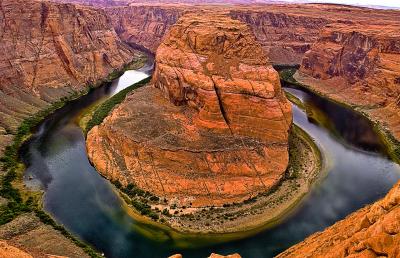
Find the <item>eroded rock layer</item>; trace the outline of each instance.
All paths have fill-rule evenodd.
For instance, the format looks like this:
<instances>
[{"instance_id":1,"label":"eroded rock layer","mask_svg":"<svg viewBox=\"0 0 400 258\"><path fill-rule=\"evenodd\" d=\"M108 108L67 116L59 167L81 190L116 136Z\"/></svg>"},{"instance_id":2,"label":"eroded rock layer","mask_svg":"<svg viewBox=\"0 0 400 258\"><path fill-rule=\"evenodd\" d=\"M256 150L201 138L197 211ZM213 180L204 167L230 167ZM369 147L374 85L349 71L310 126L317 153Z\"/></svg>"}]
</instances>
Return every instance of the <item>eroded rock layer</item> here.
<instances>
[{"instance_id":1,"label":"eroded rock layer","mask_svg":"<svg viewBox=\"0 0 400 258\"><path fill-rule=\"evenodd\" d=\"M326 25L334 23L349 24L356 28L369 25L371 21L380 21L383 26L397 20L400 12L389 10L380 10L339 5L310 4L304 5L291 4L251 5L211 5L207 3L194 5L184 4L176 4L154 3L154 1L141 1L140 4L132 3L127 7L106 8L107 12L110 16L118 33L124 41L145 47L154 53L171 24L172 26L186 11L216 10L222 12L228 12L232 18L241 20L250 26L257 39L261 44L265 52L273 64L300 64L305 52L310 50L312 44L317 41L320 32Z\"/></svg>"},{"instance_id":2,"label":"eroded rock layer","mask_svg":"<svg viewBox=\"0 0 400 258\"><path fill-rule=\"evenodd\" d=\"M290 248L278 256L279 258L288 257L369 257L400 257L400 183L397 183L383 199L352 214L343 220L338 222L322 232L315 233L300 243Z\"/></svg>"},{"instance_id":3,"label":"eroded rock layer","mask_svg":"<svg viewBox=\"0 0 400 258\"><path fill-rule=\"evenodd\" d=\"M368 114L373 120L378 121L393 134L400 141L400 22L371 24L366 27L359 26L355 27L341 24L333 24L325 28L317 41L303 59L300 71L296 79L331 98L357 107L362 111Z\"/></svg>"},{"instance_id":4,"label":"eroded rock layer","mask_svg":"<svg viewBox=\"0 0 400 258\"><path fill-rule=\"evenodd\" d=\"M11 142L12 136L23 119L44 108L63 97L71 95L75 91L83 91L89 84L94 84L100 79L106 78L109 73L120 68L134 58L134 53L120 40L115 32L109 19L103 11L66 4L59 4L41 1L9 0L0 0L0 53L0 151Z\"/></svg>"},{"instance_id":5,"label":"eroded rock layer","mask_svg":"<svg viewBox=\"0 0 400 258\"><path fill-rule=\"evenodd\" d=\"M288 164L288 131L291 125L291 107L281 89L278 74L267 61L262 49L249 28L244 24L227 16L210 13L197 13L184 15L171 29L164 39L156 54L156 68L153 79L154 86L148 86L134 92L106 118L102 124L89 132L87 142L89 157L101 173L110 180L118 180L125 186L130 183L180 205L195 207L228 203L239 202L272 188L281 180Z\"/></svg>"},{"instance_id":6,"label":"eroded rock layer","mask_svg":"<svg viewBox=\"0 0 400 258\"><path fill-rule=\"evenodd\" d=\"M127 7L118 7L106 9L108 15L110 16L116 31L122 40L134 46L138 46L143 47L154 53L161 42L162 38L166 33L171 25L175 24L178 19L188 7L176 6L169 7L168 5L164 6L156 6L139 4L141 5L134 5Z\"/></svg>"}]
</instances>

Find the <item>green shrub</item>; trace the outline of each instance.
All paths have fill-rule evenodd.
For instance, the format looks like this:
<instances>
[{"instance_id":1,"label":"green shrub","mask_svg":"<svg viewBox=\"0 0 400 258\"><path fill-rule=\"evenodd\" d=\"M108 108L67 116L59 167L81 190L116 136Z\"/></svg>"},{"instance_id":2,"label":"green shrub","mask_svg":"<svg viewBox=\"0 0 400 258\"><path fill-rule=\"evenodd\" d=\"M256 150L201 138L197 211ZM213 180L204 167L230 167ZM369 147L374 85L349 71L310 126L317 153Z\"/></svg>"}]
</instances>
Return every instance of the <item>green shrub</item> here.
<instances>
[{"instance_id":1,"label":"green shrub","mask_svg":"<svg viewBox=\"0 0 400 258\"><path fill-rule=\"evenodd\" d=\"M151 79L151 77L149 77L132 85L119 92L107 100L98 107L95 111L92 117L87 124L85 131L86 133L90 131L94 126L99 125L112 110L115 106L121 103L125 98L127 94L133 90L143 86L148 83Z\"/></svg>"}]
</instances>

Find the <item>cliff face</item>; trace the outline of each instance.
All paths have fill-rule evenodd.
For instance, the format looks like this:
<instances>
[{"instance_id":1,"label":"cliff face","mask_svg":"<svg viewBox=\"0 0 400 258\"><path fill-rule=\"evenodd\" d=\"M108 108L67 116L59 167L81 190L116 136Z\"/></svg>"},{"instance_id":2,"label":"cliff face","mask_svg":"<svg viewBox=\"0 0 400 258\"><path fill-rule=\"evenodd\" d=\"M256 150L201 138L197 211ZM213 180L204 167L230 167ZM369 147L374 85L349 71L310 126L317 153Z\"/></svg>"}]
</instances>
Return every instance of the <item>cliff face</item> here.
<instances>
[{"instance_id":1,"label":"cliff face","mask_svg":"<svg viewBox=\"0 0 400 258\"><path fill-rule=\"evenodd\" d=\"M400 33L399 24L371 25L361 28L361 24L355 31L354 26L348 26L341 24L332 24L324 29L318 40L304 57L300 71L296 78L304 83L334 99L356 106L370 115L372 119L379 121L393 133L396 138L400 139L400 47Z\"/></svg>"},{"instance_id":2,"label":"cliff face","mask_svg":"<svg viewBox=\"0 0 400 258\"><path fill-rule=\"evenodd\" d=\"M294 15L284 12L285 8L282 8L282 12L276 11L271 11L265 7L260 7L261 11L254 11L255 8L247 9L240 7L209 6L205 5L201 6L158 4L160 5L140 5L132 4L128 7L107 8L107 11L113 21L114 26L117 32L124 41L136 45L143 46L154 53L161 42L162 37L164 36L170 26L176 23L177 19L184 13L188 11L199 10L205 9L206 10L218 9L222 12L230 11L229 15L234 19L238 19L248 24L252 29L267 54L268 58L275 64L299 64L305 52L309 50L310 46L317 38L320 29L329 22L325 18Z\"/></svg>"},{"instance_id":3,"label":"cliff face","mask_svg":"<svg viewBox=\"0 0 400 258\"><path fill-rule=\"evenodd\" d=\"M311 45L317 40L319 32L330 21L322 17L310 17L306 16L292 15L289 13L265 11L243 10L231 10L230 15L234 18L246 22L252 29L258 40L262 45L269 59L275 64L282 64L291 65L301 63L304 53L309 50Z\"/></svg>"},{"instance_id":4,"label":"cliff face","mask_svg":"<svg viewBox=\"0 0 400 258\"><path fill-rule=\"evenodd\" d=\"M318 40L320 31L327 25L332 23L351 24L358 26L356 22L364 23L369 20L378 20L382 22L382 27L396 19L398 13L394 11L379 11L370 9L336 5L309 4L305 5L285 5L281 4L267 5L253 5L249 6L243 5L212 5L205 3L201 5L149 3L132 3L127 7L107 8L107 12L113 21L114 27L123 40L132 44L143 46L154 53L168 29L184 13L188 11L212 10L221 12L228 12L233 19L238 19L248 24L270 60L274 64L300 64L306 51L310 50L312 44Z\"/></svg>"},{"instance_id":5,"label":"cliff face","mask_svg":"<svg viewBox=\"0 0 400 258\"><path fill-rule=\"evenodd\" d=\"M291 125L291 107L281 89L278 74L267 61L261 47L256 41L254 36L246 25L227 16L207 13L197 13L184 15L171 29L158 49L156 56L156 69L153 79L154 87L146 87L134 92L100 125L89 132L87 142L89 157L101 173L109 179L119 181L124 185L131 183L179 205L197 207L239 202L265 191L276 185L282 178L288 163L288 131Z\"/></svg>"},{"instance_id":6,"label":"cliff face","mask_svg":"<svg viewBox=\"0 0 400 258\"><path fill-rule=\"evenodd\" d=\"M18 0L0 0L0 28L1 34L0 49L1 53L0 58L0 125L1 149L10 143L13 134L23 119L65 96L71 95L73 91L83 91L88 84L92 84L105 77L115 69L121 68L125 64L134 58L134 54L118 37L113 28L109 19L103 11L66 4L59 4L47 2Z\"/></svg>"},{"instance_id":7,"label":"cliff face","mask_svg":"<svg viewBox=\"0 0 400 258\"><path fill-rule=\"evenodd\" d=\"M154 54L161 41L161 40L171 25L175 24L184 11L184 7L176 6L169 8L168 5L164 6L153 6L140 4L142 5L134 5L127 7L108 8L107 13L111 18L116 31L122 40L134 46L140 46L149 50Z\"/></svg>"},{"instance_id":8,"label":"cliff face","mask_svg":"<svg viewBox=\"0 0 400 258\"><path fill-rule=\"evenodd\" d=\"M400 183L397 183L383 199L352 214L345 219L335 224L322 232L316 233L312 235L300 243L290 248L277 257L371 257L400 257Z\"/></svg>"}]
</instances>

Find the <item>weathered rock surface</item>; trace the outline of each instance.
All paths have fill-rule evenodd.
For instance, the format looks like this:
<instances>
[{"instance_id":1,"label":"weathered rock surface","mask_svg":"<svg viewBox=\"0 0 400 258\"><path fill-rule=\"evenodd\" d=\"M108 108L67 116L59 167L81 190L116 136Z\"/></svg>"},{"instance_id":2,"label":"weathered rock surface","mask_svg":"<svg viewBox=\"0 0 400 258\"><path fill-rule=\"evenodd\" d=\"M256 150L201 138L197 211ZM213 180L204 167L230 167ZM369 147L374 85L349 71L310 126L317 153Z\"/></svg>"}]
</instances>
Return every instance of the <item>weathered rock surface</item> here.
<instances>
[{"instance_id":1,"label":"weathered rock surface","mask_svg":"<svg viewBox=\"0 0 400 258\"><path fill-rule=\"evenodd\" d=\"M339 24L333 24L326 27L321 34L318 40L304 57L300 71L296 79L331 98L357 107L366 113L374 120L378 121L391 131L396 138L400 141L400 21L395 22L373 24L363 27L362 25L354 26Z\"/></svg>"},{"instance_id":2,"label":"weathered rock surface","mask_svg":"<svg viewBox=\"0 0 400 258\"><path fill-rule=\"evenodd\" d=\"M128 7L123 7L107 8L106 11L110 17L116 31L122 40L131 45L143 47L154 53L161 42L162 38L167 32L171 25L175 24L186 8L191 8L193 7L173 6L169 7L169 5L162 6L156 5L147 5L142 3L139 5L132 5Z\"/></svg>"},{"instance_id":3,"label":"weathered rock surface","mask_svg":"<svg viewBox=\"0 0 400 258\"><path fill-rule=\"evenodd\" d=\"M11 245L10 245L4 241L0 241L0 257L4 257L23 258L32 258L33 256Z\"/></svg>"},{"instance_id":4,"label":"weathered rock surface","mask_svg":"<svg viewBox=\"0 0 400 258\"><path fill-rule=\"evenodd\" d=\"M25 213L27 214L20 215L12 221L6 224L0 226L0 239L5 240L0 242L0 257L60 257L81 258L85 258L89 257L81 248L76 245L69 239L64 236L58 231L51 226L43 223L36 217L34 213ZM8 255L8 252L12 252L16 255Z\"/></svg>"},{"instance_id":5,"label":"weathered rock surface","mask_svg":"<svg viewBox=\"0 0 400 258\"><path fill-rule=\"evenodd\" d=\"M48 107L53 103L76 92L80 92L86 90L90 84L94 84L104 79L115 70L120 69L126 64L135 58L135 52L119 39L104 11L75 6L70 4L60 4L43 1L27 0L0 0L0 157L2 157L4 148L11 144L14 135L23 120ZM87 257L86 253L69 239L51 227L40 222L34 214L26 214L0 227L0 239L8 240L6 245L1 245L0 257L16 257L26 255L8 245L9 244L30 253L33 257L47 257L51 254L64 255L70 257ZM4 252L12 252L12 254L7 253L3 256Z\"/></svg>"},{"instance_id":6,"label":"weathered rock surface","mask_svg":"<svg viewBox=\"0 0 400 258\"><path fill-rule=\"evenodd\" d=\"M327 25L332 23L351 24L357 28L357 22L364 23L373 20L379 20L384 25L396 20L398 16L398 11L380 10L338 5L311 4L303 5L290 4L256 5L211 5L206 2L201 5L193 0L198 5L156 3L152 1L144 1L148 4L131 3L129 7L119 7L106 9L112 20L116 30L123 40L131 44L143 46L154 53L168 29L172 25L187 11L216 10L229 13L232 18L241 20L249 25L272 63L277 64L300 64L305 52L310 50L312 44L318 40L320 31Z\"/></svg>"},{"instance_id":7,"label":"weathered rock surface","mask_svg":"<svg viewBox=\"0 0 400 258\"><path fill-rule=\"evenodd\" d=\"M40 1L10 0L0 0L1 11L0 16L0 53L0 116L0 151L11 142L12 135L23 119L63 97L71 95L73 91L83 91L87 86L107 77L114 69L120 68L134 58L134 52L119 39L113 28L109 19L103 11L91 9L87 7L79 7L69 4L60 4Z\"/></svg>"},{"instance_id":8,"label":"weathered rock surface","mask_svg":"<svg viewBox=\"0 0 400 258\"><path fill-rule=\"evenodd\" d=\"M400 183L399 181L383 199L358 211L353 213L343 220L338 222L322 232L315 233L300 243L288 249L276 257L376 257L400 257Z\"/></svg>"},{"instance_id":9,"label":"weathered rock surface","mask_svg":"<svg viewBox=\"0 0 400 258\"><path fill-rule=\"evenodd\" d=\"M281 180L288 164L288 131L291 125L291 107L281 89L278 74L267 61L261 47L256 41L250 29L244 24L227 16L207 13L197 13L184 15L170 30L156 54L156 70L153 77L154 87L148 86L134 92L100 125L89 132L87 142L89 157L101 173L110 180L118 180L124 185L134 183L139 187L181 205L197 207L243 201L261 192L267 191Z\"/></svg>"},{"instance_id":10,"label":"weathered rock surface","mask_svg":"<svg viewBox=\"0 0 400 258\"><path fill-rule=\"evenodd\" d=\"M241 256L240 255L236 253L231 255L226 255L226 256L213 253L207 258L241 258ZM167 258L182 258L184 257L180 254L176 254L174 255L173 255Z\"/></svg>"}]
</instances>

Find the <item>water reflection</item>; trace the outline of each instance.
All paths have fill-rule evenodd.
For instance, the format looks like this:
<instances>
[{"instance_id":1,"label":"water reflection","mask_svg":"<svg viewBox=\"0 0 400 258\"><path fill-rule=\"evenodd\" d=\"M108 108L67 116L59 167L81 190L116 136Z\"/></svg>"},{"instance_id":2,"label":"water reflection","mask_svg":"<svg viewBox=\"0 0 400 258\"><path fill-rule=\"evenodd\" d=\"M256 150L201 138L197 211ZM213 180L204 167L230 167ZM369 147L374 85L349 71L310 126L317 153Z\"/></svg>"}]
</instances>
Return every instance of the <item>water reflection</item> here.
<instances>
[{"instance_id":1,"label":"water reflection","mask_svg":"<svg viewBox=\"0 0 400 258\"><path fill-rule=\"evenodd\" d=\"M363 150L385 154L386 154L386 149L382 140L379 138L374 130L373 125L367 118L340 105L326 100L314 94L299 89L292 85L286 85L286 90L301 99L306 109L307 116L309 121L327 129L336 137L345 143Z\"/></svg>"},{"instance_id":2,"label":"water reflection","mask_svg":"<svg viewBox=\"0 0 400 258\"><path fill-rule=\"evenodd\" d=\"M101 98L115 94L115 84L97 89L86 96L68 105L48 118L29 143L23 147L22 156L27 167L26 182L33 185L41 185L46 191L44 198L44 208L70 231L94 246L108 257L166 257L175 253L181 253L187 257L206 257L212 252L227 254L237 252L244 257L271 257L303 239L312 233L323 229L357 209L383 196L399 178L399 167L377 151L382 149L379 139L374 133L370 125L350 111L298 89L287 89L307 105L307 113L294 106L293 111L294 121L316 140L330 165L329 173L313 190L298 209L279 226L245 239L216 245L199 247L199 241L189 239L196 248L186 249L177 248L177 242L169 237L169 233L152 228L148 234L165 242L154 241L138 233L143 227L127 215L118 196L108 181L102 178L89 163L87 158L83 133L75 123L77 115L84 109ZM139 77L132 76L136 81Z\"/></svg>"}]
</instances>

